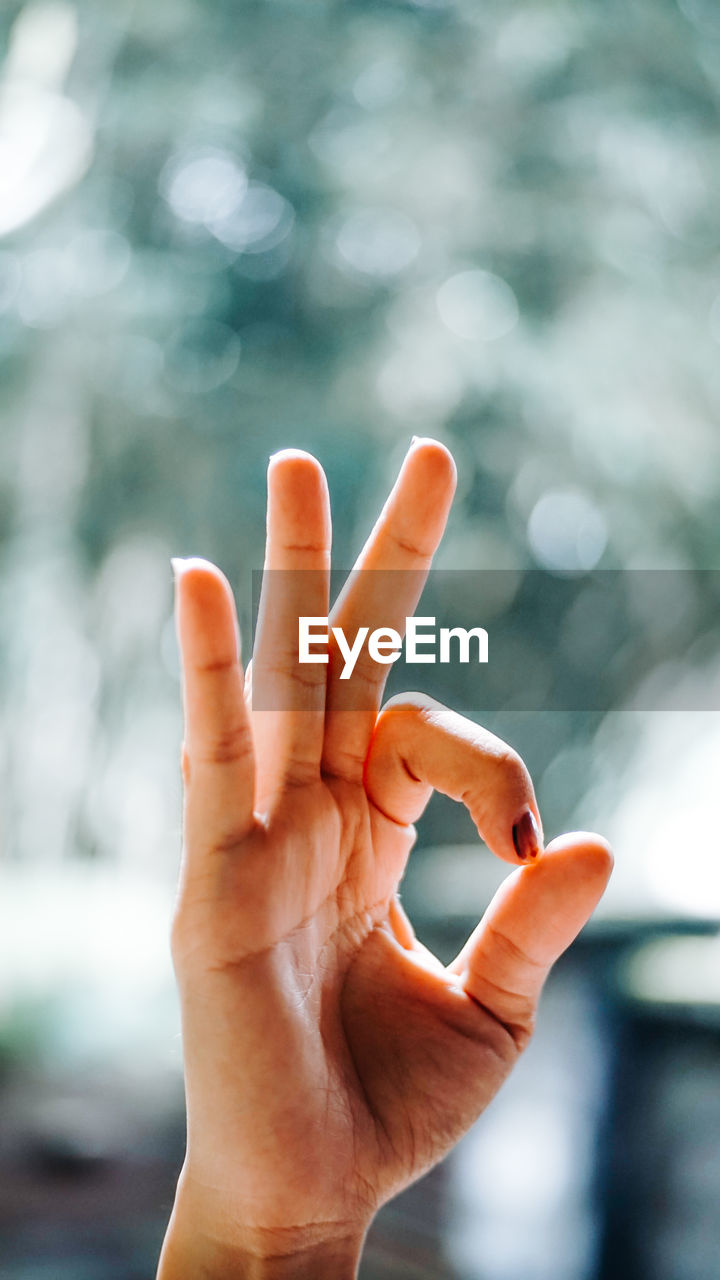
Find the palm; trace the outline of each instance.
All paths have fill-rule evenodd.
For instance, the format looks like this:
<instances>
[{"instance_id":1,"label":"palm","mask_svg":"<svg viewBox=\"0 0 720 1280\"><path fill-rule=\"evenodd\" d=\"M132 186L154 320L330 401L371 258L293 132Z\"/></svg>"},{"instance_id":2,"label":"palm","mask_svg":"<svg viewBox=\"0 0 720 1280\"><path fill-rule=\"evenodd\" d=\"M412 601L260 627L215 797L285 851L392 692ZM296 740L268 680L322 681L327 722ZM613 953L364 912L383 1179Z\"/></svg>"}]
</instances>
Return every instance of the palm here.
<instances>
[{"instance_id":1,"label":"palm","mask_svg":"<svg viewBox=\"0 0 720 1280\"><path fill-rule=\"evenodd\" d=\"M220 1126L203 1116L203 1146L217 1175L230 1182L234 1204L246 1199L266 1224L288 1221L288 1206L277 1186L284 1187L294 1212L338 1214L338 1186L343 1187L343 1218L355 1221L433 1163L456 1140L495 1091L518 1053L510 1033L459 991L456 980L418 944L394 895L413 838L410 830L391 823L370 804L362 788L346 783L322 783L293 800L290 821L302 825L304 862L298 865L297 839L284 834L289 825L282 811L276 815L277 828L259 829L247 841L229 882L221 886L220 904L205 904L206 919L185 920L195 939L205 933L204 963L213 986L214 1021L231 1029L232 1070L214 1075L211 1112L221 1118ZM228 1117L236 1113L241 1098L244 1106L235 1141L263 1154L248 1166L218 1170L216 1154L227 1141ZM301 1172L297 1184L287 1170ZM313 877L307 860L319 869Z\"/></svg>"},{"instance_id":2,"label":"palm","mask_svg":"<svg viewBox=\"0 0 720 1280\"><path fill-rule=\"evenodd\" d=\"M595 840L566 842L511 877L460 955L447 971L418 944L396 897L418 818L434 786L463 801L492 850L516 866L520 861L513 835L521 815L538 814L531 782L519 758L490 735L438 705L412 697L379 710L383 669L361 673L371 693L365 711L343 711L332 662L300 680L287 657L301 599L267 573L251 679L276 709L257 710L237 660L230 589L215 569L199 566L181 578L179 625L185 672L186 740L185 854L173 945L183 1004L188 1112L187 1179L211 1194L223 1217L262 1234L310 1224L366 1224L375 1208L443 1154L493 1095L531 1031L534 1007L547 969L588 916L608 877L608 851ZM415 449L360 559L360 568L427 569L453 494L446 453L434 446ZM277 467L270 505L267 568L318 570L302 590L302 613L326 614L329 514L318 465L304 458ZM334 608L348 632L367 619L400 628L420 592L417 572L388 589L357 578Z\"/></svg>"}]
</instances>

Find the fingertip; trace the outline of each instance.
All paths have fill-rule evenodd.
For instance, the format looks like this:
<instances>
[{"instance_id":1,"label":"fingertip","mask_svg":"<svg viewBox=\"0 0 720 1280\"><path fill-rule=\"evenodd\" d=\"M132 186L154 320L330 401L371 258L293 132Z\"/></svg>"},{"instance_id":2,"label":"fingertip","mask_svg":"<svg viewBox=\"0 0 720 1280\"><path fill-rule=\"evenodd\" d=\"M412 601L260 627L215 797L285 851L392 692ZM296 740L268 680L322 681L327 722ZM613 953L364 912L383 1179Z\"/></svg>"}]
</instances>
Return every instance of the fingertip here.
<instances>
[{"instance_id":1,"label":"fingertip","mask_svg":"<svg viewBox=\"0 0 720 1280\"><path fill-rule=\"evenodd\" d=\"M543 857L545 846L542 822L531 776L525 763L519 753L492 735L485 735L495 767L494 786L491 781L488 800L478 830L495 854L512 865L521 867L537 863Z\"/></svg>"},{"instance_id":2,"label":"fingertip","mask_svg":"<svg viewBox=\"0 0 720 1280\"><path fill-rule=\"evenodd\" d=\"M429 481L435 484L444 480L454 493L457 482L457 467L453 456L448 447L435 438L413 436L407 457L413 460L413 464L421 467L427 471Z\"/></svg>"},{"instance_id":3,"label":"fingertip","mask_svg":"<svg viewBox=\"0 0 720 1280\"><path fill-rule=\"evenodd\" d=\"M564 882L575 884L579 892L599 901L606 888L614 866L614 857L610 844L601 836L593 832L578 831L564 834L556 838L548 844L542 857L537 860L536 865L538 872L543 868L551 878L558 878Z\"/></svg>"},{"instance_id":4,"label":"fingertip","mask_svg":"<svg viewBox=\"0 0 720 1280\"><path fill-rule=\"evenodd\" d=\"M176 578L184 578L189 574L199 572L209 572L214 575L221 575L222 571L215 564L204 558L200 557L171 557L171 563Z\"/></svg>"},{"instance_id":5,"label":"fingertip","mask_svg":"<svg viewBox=\"0 0 720 1280\"><path fill-rule=\"evenodd\" d=\"M319 466L318 460L309 451L296 447L290 446L279 449L269 455L268 465L269 469L283 462L293 460L304 460Z\"/></svg>"},{"instance_id":6,"label":"fingertip","mask_svg":"<svg viewBox=\"0 0 720 1280\"><path fill-rule=\"evenodd\" d=\"M311 478L318 480L326 484L325 472L319 460L309 452L298 448L289 447L277 451L270 455L268 462L268 483L278 473L282 472L283 479L306 481Z\"/></svg>"},{"instance_id":7,"label":"fingertip","mask_svg":"<svg viewBox=\"0 0 720 1280\"><path fill-rule=\"evenodd\" d=\"M269 457L267 479L268 499L267 520L268 534L274 545L285 545L289 548L302 551L326 553L329 548L331 536L329 488L326 475L320 462L310 453L301 449L289 448L280 450ZM289 567L273 561L274 568Z\"/></svg>"},{"instance_id":8,"label":"fingertip","mask_svg":"<svg viewBox=\"0 0 720 1280\"><path fill-rule=\"evenodd\" d=\"M222 570L215 564L201 557L193 557L185 558L173 557L171 561L177 594L193 600L197 600L201 603L217 597L219 592L232 597L232 590L229 582Z\"/></svg>"},{"instance_id":9,"label":"fingertip","mask_svg":"<svg viewBox=\"0 0 720 1280\"><path fill-rule=\"evenodd\" d=\"M176 606L176 622L181 655L193 661L212 661L216 653L221 656L227 644L231 642L235 655L240 653L240 636L232 588L226 576L218 566L200 556L181 559L175 558L171 561L175 580Z\"/></svg>"},{"instance_id":10,"label":"fingertip","mask_svg":"<svg viewBox=\"0 0 720 1280\"><path fill-rule=\"evenodd\" d=\"M535 814L529 806L512 828L512 839L515 852L519 861L524 864L538 858L543 849L543 841L542 832Z\"/></svg>"},{"instance_id":11,"label":"fingertip","mask_svg":"<svg viewBox=\"0 0 720 1280\"><path fill-rule=\"evenodd\" d=\"M609 878L614 866L614 854L608 841L598 833L583 831L574 831L555 838L547 845L546 852L558 855L569 855L575 860L583 863Z\"/></svg>"}]
</instances>

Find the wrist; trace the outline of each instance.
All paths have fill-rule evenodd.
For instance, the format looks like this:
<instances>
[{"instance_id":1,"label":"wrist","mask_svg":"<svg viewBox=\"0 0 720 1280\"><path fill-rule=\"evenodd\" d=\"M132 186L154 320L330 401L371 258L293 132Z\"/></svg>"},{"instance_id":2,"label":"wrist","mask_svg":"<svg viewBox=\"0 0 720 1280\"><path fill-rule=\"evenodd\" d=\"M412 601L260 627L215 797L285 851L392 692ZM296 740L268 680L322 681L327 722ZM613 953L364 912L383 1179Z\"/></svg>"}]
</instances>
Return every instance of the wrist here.
<instances>
[{"instance_id":1,"label":"wrist","mask_svg":"<svg viewBox=\"0 0 720 1280\"><path fill-rule=\"evenodd\" d=\"M361 1248L334 1242L308 1247L300 1251L278 1255L251 1253L233 1246L224 1246L196 1240L185 1241L168 1233L164 1244L156 1280L260 1280L356 1280Z\"/></svg>"},{"instance_id":2,"label":"wrist","mask_svg":"<svg viewBox=\"0 0 720 1280\"><path fill-rule=\"evenodd\" d=\"M227 1223L216 1220L192 1197L179 1191L163 1244L156 1280L356 1280L365 1233L364 1229L344 1229L342 1224L315 1223L300 1227L250 1228L241 1223Z\"/></svg>"},{"instance_id":3,"label":"wrist","mask_svg":"<svg viewBox=\"0 0 720 1280\"><path fill-rule=\"evenodd\" d=\"M293 1247L290 1241L280 1242L275 1246L266 1241L261 1252L200 1237L187 1230L178 1230L171 1227L165 1238L156 1280L355 1280L363 1241L333 1240ZM281 1247L284 1251L277 1253L269 1251Z\"/></svg>"}]
</instances>

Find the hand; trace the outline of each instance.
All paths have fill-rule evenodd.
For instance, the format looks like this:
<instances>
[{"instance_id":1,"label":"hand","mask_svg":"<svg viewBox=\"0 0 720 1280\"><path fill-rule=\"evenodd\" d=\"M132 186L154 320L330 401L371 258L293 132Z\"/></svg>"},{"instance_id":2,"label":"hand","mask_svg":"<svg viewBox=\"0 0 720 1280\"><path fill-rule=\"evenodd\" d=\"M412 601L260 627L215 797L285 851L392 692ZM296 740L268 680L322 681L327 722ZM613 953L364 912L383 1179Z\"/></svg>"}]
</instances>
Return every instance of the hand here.
<instances>
[{"instance_id":1,"label":"hand","mask_svg":"<svg viewBox=\"0 0 720 1280\"><path fill-rule=\"evenodd\" d=\"M310 455L288 450L270 460L266 569L316 569L295 579L266 573L254 654L255 679L271 680L279 711L251 711L238 656L238 630L231 590L219 570L204 561L185 561L177 576L177 617L184 672L184 854L172 946L182 1005L188 1116L187 1153L160 1265L160 1280L223 1276L354 1276L366 1229L378 1207L444 1155L493 1097L531 1035L538 997L549 968L582 927L603 892L612 863L608 847L596 836L564 837L536 856L540 821L532 784L520 757L491 734L419 694L392 699L378 715L385 669L367 660L363 673L371 704L366 711L341 709L337 664L297 667L297 614L327 616L331 534L327 486L321 467ZM464 802L491 850L516 866L455 962L446 968L418 942L396 895L419 818L434 787ZM383 574L354 574L330 618L351 638L359 625L404 627L443 531L455 485L454 463L440 443L416 441L356 567L412 570L391 591Z\"/></svg>"}]
</instances>

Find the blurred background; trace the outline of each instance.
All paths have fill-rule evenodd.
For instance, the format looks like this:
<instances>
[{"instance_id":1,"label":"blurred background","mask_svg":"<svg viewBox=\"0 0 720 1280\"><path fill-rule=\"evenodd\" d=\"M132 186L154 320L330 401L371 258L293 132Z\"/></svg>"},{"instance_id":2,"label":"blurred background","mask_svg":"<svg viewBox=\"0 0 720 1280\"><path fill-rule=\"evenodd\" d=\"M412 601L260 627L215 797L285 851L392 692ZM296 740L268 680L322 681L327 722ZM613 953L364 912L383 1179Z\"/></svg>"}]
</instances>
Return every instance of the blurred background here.
<instances>
[{"instance_id":1,"label":"blurred background","mask_svg":"<svg viewBox=\"0 0 720 1280\"><path fill-rule=\"evenodd\" d=\"M459 461L459 493L438 565L496 570L519 591L527 573L632 569L688 571L688 594L667 610L661 591L636 600L634 641L693 621L687 668L649 664L654 710L526 711L521 691L539 661L529 633L517 639L518 698L487 718L529 761L549 836L571 825L597 827L615 842L618 869L601 911L549 983L536 1039L495 1104L442 1166L379 1214L368 1241L362 1280L716 1280L720 1245L720 844L717 813L720 724L710 695L720 676L720 625L692 574L720 567L720 11L713 0L233 0L3 2L0 11L0 1268L2 1280L143 1280L152 1275L183 1151L181 1051L167 940L180 840L179 695L169 556L198 554L218 561L236 585L242 618L250 616L250 571L261 565L266 457L284 445L312 449L327 469L335 512L336 564L351 564L413 433L440 436ZM402 893L422 939L449 960L503 876L479 846L466 814L436 797L423 820ZM568 617L570 634L605 663L613 635L611 606ZM566 655L558 654L554 680L573 676Z\"/></svg>"}]
</instances>

